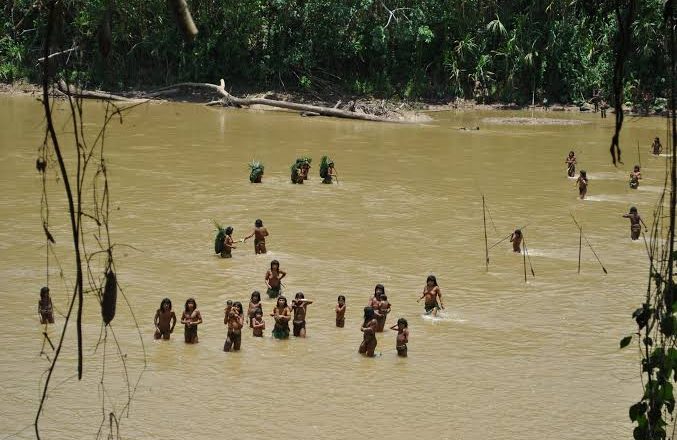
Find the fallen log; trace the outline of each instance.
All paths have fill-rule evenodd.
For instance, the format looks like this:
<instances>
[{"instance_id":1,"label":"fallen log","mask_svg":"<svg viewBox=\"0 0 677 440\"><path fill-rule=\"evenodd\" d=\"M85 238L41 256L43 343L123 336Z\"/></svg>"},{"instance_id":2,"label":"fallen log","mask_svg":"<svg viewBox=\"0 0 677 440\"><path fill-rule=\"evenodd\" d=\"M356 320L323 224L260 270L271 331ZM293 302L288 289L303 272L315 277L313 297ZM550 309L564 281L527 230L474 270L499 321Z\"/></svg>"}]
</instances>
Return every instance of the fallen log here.
<instances>
[{"instance_id":1,"label":"fallen log","mask_svg":"<svg viewBox=\"0 0 677 440\"><path fill-rule=\"evenodd\" d=\"M335 108L318 106L314 105L267 99L268 98L239 98L232 95L225 90L225 83L222 78L219 85L207 83L196 83L190 82L174 84L163 89L158 89L154 93L179 87L206 88L211 89L222 96L223 105L231 105L239 107L245 106L260 105L292 110L324 116L380 122L397 122L395 123L409 122L403 119L390 118L363 113L359 113ZM214 100L210 104L215 104Z\"/></svg>"},{"instance_id":2,"label":"fallen log","mask_svg":"<svg viewBox=\"0 0 677 440\"><path fill-rule=\"evenodd\" d=\"M65 83L62 79L57 84L57 89L64 94L72 97L88 99L95 99L111 101L130 102L135 102L145 101L145 99L128 98L126 97L111 94L107 92L91 91L84 90Z\"/></svg>"}]
</instances>

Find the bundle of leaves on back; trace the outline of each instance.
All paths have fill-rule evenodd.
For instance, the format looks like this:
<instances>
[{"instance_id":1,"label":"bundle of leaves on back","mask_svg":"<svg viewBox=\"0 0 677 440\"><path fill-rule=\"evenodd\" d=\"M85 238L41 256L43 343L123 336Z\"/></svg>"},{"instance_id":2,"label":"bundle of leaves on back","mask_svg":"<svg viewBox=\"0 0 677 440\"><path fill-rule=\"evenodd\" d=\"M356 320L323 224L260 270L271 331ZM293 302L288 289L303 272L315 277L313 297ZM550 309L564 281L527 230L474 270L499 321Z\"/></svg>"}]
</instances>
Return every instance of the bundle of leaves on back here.
<instances>
[{"instance_id":1,"label":"bundle of leaves on back","mask_svg":"<svg viewBox=\"0 0 677 440\"><path fill-rule=\"evenodd\" d=\"M223 250L224 243L224 239L226 236L226 229L215 220L212 220L217 229L216 230L216 234L214 244L214 249L216 254L220 254Z\"/></svg>"},{"instance_id":2,"label":"bundle of leaves on back","mask_svg":"<svg viewBox=\"0 0 677 440\"><path fill-rule=\"evenodd\" d=\"M248 164L250 170L250 174L249 179L251 183L260 183L262 177L264 173L264 165L259 161L253 161Z\"/></svg>"},{"instance_id":3,"label":"bundle of leaves on back","mask_svg":"<svg viewBox=\"0 0 677 440\"><path fill-rule=\"evenodd\" d=\"M668 129L669 148L672 153L666 160L666 175L663 191L656 206L649 239L646 243L649 262L649 280L644 301L631 315L637 326L637 332L620 340L620 348L627 347L635 338L639 347L643 393L641 399L629 408L629 417L635 424L632 436L637 440L660 440L674 437L676 420L674 416L675 404L674 385L677 380L677 318L675 314L677 306L677 288L673 279L674 266L677 256L674 249L677 187L677 159L674 150L677 139L677 117L675 113L675 20L672 1L665 3L664 33L672 64L671 79L671 122ZM622 83L622 62L616 62L616 68L620 70L618 84ZM617 124L614 139L620 131L621 119ZM635 0L631 0L627 10L631 11ZM623 58L626 48L619 51L619 56ZM664 211L666 204L669 208L667 215ZM619 13L619 20L624 15Z\"/></svg>"}]
</instances>

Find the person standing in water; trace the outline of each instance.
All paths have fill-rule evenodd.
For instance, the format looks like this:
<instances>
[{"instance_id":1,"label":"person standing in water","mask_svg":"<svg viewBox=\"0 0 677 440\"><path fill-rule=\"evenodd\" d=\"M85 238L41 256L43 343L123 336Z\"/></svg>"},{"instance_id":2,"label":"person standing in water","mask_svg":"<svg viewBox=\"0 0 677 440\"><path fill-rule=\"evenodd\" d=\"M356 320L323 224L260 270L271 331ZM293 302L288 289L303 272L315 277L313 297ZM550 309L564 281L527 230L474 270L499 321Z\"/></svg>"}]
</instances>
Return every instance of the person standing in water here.
<instances>
[{"instance_id":1,"label":"person standing in water","mask_svg":"<svg viewBox=\"0 0 677 440\"><path fill-rule=\"evenodd\" d=\"M169 340L177 321L176 315L172 309L172 304L170 298L164 298L161 302L160 307L156 312L154 319L155 328L154 339L160 339Z\"/></svg>"},{"instance_id":2,"label":"person standing in water","mask_svg":"<svg viewBox=\"0 0 677 440\"><path fill-rule=\"evenodd\" d=\"M252 321L254 317L256 310L260 310L262 313L262 304L261 299L260 292L256 291L253 291L250 298L250 302L249 302L247 315L248 315L250 329L253 327Z\"/></svg>"},{"instance_id":3,"label":"person standing in water","mask_svg":"<svg viewBox=\"0 0 677 440\"><path fill-rule=\"evenodd\" d=\"M587 193L588 184L588 180L587 175L585 170L581 170L579 176L576 181L576 185L578 186L579 193L579 197L580 199L584 199Z\"/></svg>"},{"instance_id":4,"label":"person standing in water","mask_svg":"<svg viewBox=\"0 0 677 440\"><path fill-rule=\"evenodd\" d=\"M276 305L271 316L274 317L275 323L272 332L273 337L277 339L288 339L290 331L289 327L290 313L286 298L283 296L278 297Z\"/></svg>"},{"instance_id":5,"label":"person standing in water","mask_svg":"<svg viewBox=\"0 0 677 440\"><path fill-rule=\"evenodd\" d=\"M642 179L639 165L635 165L632 172L631 171L630 176L629 185L631 189L637 189L639 185L639 181Z\"/></svg>"},{"instance_id":6,"label":"person standing in water","mask_svg":"<svg viewBox=\"0 0 677 440\"><path fill-rule=\"evenodd\" d=\"M631 231L631 238L633 241L639 239L641 232L641 226L644 225L645 231L647 233L647 227L638 213L637 208L633 206L630 209L628 214L624 214L623 217L630 219Z\"/></svg>"},{"instance_id":7,"label":"person standing in water","mask_svg":"<svg viewBox=\"0 0 677 440\"><path fill-rule=\"evenodd\" d=\"M41 324L54 324L53 310L53 306L50 295L50 291L49 287L41 287L40 294L40 299L38 305L38 311L40 318Z\"/></svg>"},{"instance_id":8,"label":"person standing in water","mask_svg":"<svg viewBox=\"0 0 677 440\"><path fill-rule=\"evenodd\" d=\"M565 163L567 166L567 176L570 177L575 177L575 173L577 161L576 158L574 151L570 151L567 158L566 157Z\"/></svg>"},{"instance_id":9,"label":"person standing in water","mask_svg":"<svg viewBox=\"0 0 677 440\"><path fill-rule=\"evenodd\" d=\"M389 328L392 330L397 330L398 332L396 339L396 349L399 357L407 357L407 346L409 333L407 320L404 318L399 318L396 324Z\"/></svg>"},{"instance_id":10,"label":"person standing in water","mask_svg":"<svg viewBox=\"0 0 677 440\"><path fill-rule=\"evenodd\" d=\"M376 332L383 332L385 325L387 317L391 310L391 306L385 294L381 294L379 300L378 309L374 309L374 310L378 324Z\"/></svg>"},{"instance_id":11,"label":"person standing in water","mask_svg":"<svg viewBox=\"0 0 677 440\"><path fill-rule=\"evenodd\" d=\"M244 325L243 307L240 302L234 302L224 315L224 324L227 325L227 336L225 341L223 350L226 352L235 351L239 351L241 346L241 331Z\"/></svg>"},{"instance_id":12,"label":"person standing in water","mask_svg":"<svg viewBox=\"0 0 677 440\"><path fill-rule=\"evenodd\" d=\"M385 294L385 289L383 285L381 284L377 284L374 289L374 294L369 300L367 306L372 307L373 310L379 309L378 308L380 304L380 299L381 295Z\"/></svg>"},{"instance_id":13,"label":"person standing in water","mask_svg":"<svg viewBox=\"0 0 677 440\"><path fill-rule=\"evenodd\" d=\"M423 290L422 295L417 301L418 303L422 299L424 299L424 303L425 313L436 317L439 309L444 309L441 292L434 275L427 276L426 285Z\"/></svg>"},{"instance_id":14,"label":"person standing in water","mask_svg":"<svg viewBox=\"0 0 677 440\"><path fill-rule=\"evenodd\" d=\"M345 324L346 300L345 295L339 295L337 299L337 304L335 308L336 316L336 327L343 328Z\"/></svg>"},{"instance_id":15,"label":"person standing in water","mask_svg":"<svg viewBox=\"0 0 677 440\"><path fill-rule=\"evenodd\" d=\"M185 342L191 344L198 343L198 325L202 324L202 318L197 306L196 302L193 298L189 298L185 304L184 310L182 314L181 323L184 324L184 334Z\"/></svg>"},{"instance_id":16,"label":"person standing in water","mask_svg":"<svg viewBox=\"0 0 677 440\"><path fill-rule=\"evenodd\" d=\"M364 319L360 329L363 334L363 340L358 350L358 353L363 354L368 357L375 357L375 349L377 345L377 340L375 334L378 323L375 317L374 310L370 307L364 307Z\"/></svg>"},{"instance_id":17,"label":"person standing in water","mask_svg":"<svg viewBox=\"0 0 677 440\"><path fill-rule=\"evenodd\" d=\"M286 276L286 272L280 269L280 265L278 260L273 260L270 264L270 269L266 272L265 279L266 284L268 288L267 291L269 298L274 298L278 297L281 293L282 279Z\"/></svg>"},{"instance_id":18,"label":"person standing in water","mask_svg":"<svg viewBox=\"0 0 677 440\"><path fill-rule=\"evenodd\" d=\"M267 230L263 225L262 220L258 219L255 222L255 227L253 231L247 236L242 239L243 242L252 237L253 235L255 238L254 242L255 250L255 254L264 254L267 252L265 239L269 234Z\"/></svg>"},{"instance_id":19,"label":"person standing in water","mask_svg":"<svg viewBox=\"0 0 677 440\"><path fill-rule=\"evenodd\" d=\"M513 248L513 252L517 253L521 253L521 243L523 239L523 237L522 233L520 229L516 229L511 235L510 240L512 243Z\"/></svg>"},{"instance_id":20,"label":"person standing in water","mask_svg":"<svg viewBox=\"0 0 677 440\"><path fill-rule=\"evenodd\" d=\"M252 320L253 336L256 337L263 337L263 332L265 329L265 322L263 318L263 313L261 308L257 308L254 312L254 316Z\"/></svg>"},{"instance_id":21,"label":"person standing in water","mask_svg":"<svg viewBox=\"0 0 677 440\"><path fill-rule=\"evenodd\" d=\"M228 226L225 231L225 235L223 241L223 248L220 254L221 258L232 258L232 249L236 249L236 246L234 245L234 241L232 237L233 229L231 226Z\"/></svg>"},{"instance_id":22,"label":"person standing in water","mask_svg":"<svg viewBox=\"0 0 677 440\"><path fill-rule=\"evenodd\" d=\"M651 154L657 156L661 154L663 148L661 143L659 139L659 137L655 137L655 138L651 146Z\"/></svg>"},{"instance_id":23,"label":"person standing in water","mask_svg":"<svg viewBox=\"0 0 677 440\"><path fill-rule=\"evenodd\" d=\"M292 300L293 320L293 335L296 337L300 337L305 338L306 334L306 320L307 306L314 302L304 298L304 294L302 292L298 292L295 296L295 300Z\"/></svg>"}]
</instances>

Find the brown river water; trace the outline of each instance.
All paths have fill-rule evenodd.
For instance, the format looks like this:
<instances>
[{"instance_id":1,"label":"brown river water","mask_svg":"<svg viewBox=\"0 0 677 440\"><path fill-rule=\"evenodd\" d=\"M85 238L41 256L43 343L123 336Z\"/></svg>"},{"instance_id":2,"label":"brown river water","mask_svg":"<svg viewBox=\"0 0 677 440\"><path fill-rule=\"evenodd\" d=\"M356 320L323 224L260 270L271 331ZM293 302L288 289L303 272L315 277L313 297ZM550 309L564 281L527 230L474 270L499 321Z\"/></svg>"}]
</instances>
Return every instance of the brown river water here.
<instances>
[{"instance_id":1,"label":"brown river water","mask_svg":"<svg viewBox=\"0 0 677 440\"><path fill-rule=\"evenodd\" d=\"M129 309L120 301L113 325L136 395L121 421L121 438L145 438L341 439L371 436L393 439L607 439L632 437L627 408L641 396L637 349L618 350L619 339L633 331L632 311L641 303L646 288L648 263L644 243L629 240L629 221L620 217L634 204L649 224L663 182L665 158L648 157L652 137L665 138L665 120L627 118L622 136L625 164L615 169L607 152L614 119L583 114L539 113L535 116L585 120L583 125L495 125L483 120L488 117L531 116L528 112L439 112L426 124L387 124L305 117L290 113L215 109L192 104L156 103L140 106L111 127L106 143L111 190L111 232L113 241L135 246L116 250L118 278L141 329L137 332ZM0 97L0 299L4 337L0 339L0 438L34 438L33 423L48 362L41 356L42 330L35 312L40 288L46 283L45 242L40 219L41 179L34 166L44 120L40 103L30 97ZM102 418L102 401L119 412L128 398L121 362L113 343L94 349L101 331L98 303L90 294L85 305L85 377L79 383L75 375L75 333L70 325L60 367L55 374L40 427L44 439L95 438ZM273 340L271 317L264 338L256 340L246 328L240 353L224 353L223 307L227 298L247 303L251 290L265 291L264 276L272 258L281 261L288 297L301 289L310 300L306 339ZM396 357L394 330L378 335L377 359L358 355L362 310L377 283L383 283L393 308L387 326L406 316L410 331L409 358ZM57 341L73 283L67 213L61 186L52 185L50 219L66 282L51 259L50 281L57 323L47 331ZM169 342L153 341L153 314L164 296L170 297L178 316L187 297L194 296L204 319L198 345L185 345L180 323ZM213 254L214 220L234 227L236 240L249 233L259 217L269 229L268 255L254 256L252 240L238 247L229 261ZM488 242L493 244L523 224L535 276L525 283L523 260L506 241L491 250L489 272L485 269L482 194L486 196ZM430 273L437 275L447 309L438 320L424 317L417 298ZM581 201L563 163L570 148L590 177L588 200ZM289 183L289 166L300 154L314 157L310 180L303 186ZM577 275L579 236L569 213L575 214L609 274L605 276L590 249L583 247L581 275ZM320 185L319 162L324 153L335 159L339 184ZM626 177L637 158L637 140L641 145L643 181L638 190L629 190ZM345 329L334 327L336 295L346 294L348 309ZM264 184L249 184L247 163L256 158L265 164ZM103 109L99 103L87 103L88 121L94 129ZM458 131L460 126L481 126L481 131ZM60 127L66 128L62 110L57 112ZM105 354L105 388L100 385ZM272 302L266 298L264 312L270 313Z\"/></svg>"}]
</instances>

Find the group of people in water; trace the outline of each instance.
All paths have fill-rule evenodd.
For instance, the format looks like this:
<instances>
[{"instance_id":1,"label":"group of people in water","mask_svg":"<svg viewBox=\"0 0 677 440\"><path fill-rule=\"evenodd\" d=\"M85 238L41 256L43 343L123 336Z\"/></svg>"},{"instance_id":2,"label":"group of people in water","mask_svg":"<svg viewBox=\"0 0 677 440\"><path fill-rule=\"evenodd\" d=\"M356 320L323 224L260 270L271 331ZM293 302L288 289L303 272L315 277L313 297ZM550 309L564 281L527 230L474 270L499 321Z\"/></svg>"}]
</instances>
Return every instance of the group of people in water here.
<instances>
[{"instance_id":1,"label":"group of people in water","mask_svg":"<svg viewBox=\"0 0 677 440\"><path fill-rule=\"evenodd\" d=\"M290 176L291 183L296 184L303 184L309 177L310 170L312 161L311 157L304 156L296 159L290 168L291 173ZM338 184L338 175L333 160L326 156L322 156L319 172L323 184L332 184L335 179ZM265 166L259 161L253 161L249 164L250 174L249 179L251 183L262 183Z\"/></svg>"},{"instance_id":2,"label":"group of people in water","mask_svg":"<svg viewBox=\"0 0 677 440\"><path fill-rule=\"evenodd\" d=\"M224 312L224 323L227 329L223 350L227 352L240 350L243 330L247 324L252 332L252 337L263 337L266 326L264 315L264 305L259 291L254 291L251 295L246 314L242 302L227 300ZM306 337L306 319L308 307L313 301L305 298L303 292L296 293L290 307L285 296L278 290L276 296L270 296L276 300L270 315L273 319L272 337L276 339L288 339L290 335L290 320L292 325L291 334L295 337L302 338ZM363 319L360 329L363 335L363 339L357 351L368 357L376 356L377 339L375 334L384 331L387 317L391 309L383 284L378 284L363 311ZM169 298L164 298L155 314L154 321L155 329L154 338L169 340L178 320ZM184 325L184 342L190 344L198 343L197 327L204 321L194 298L188 298L186 302L179 322ZM425 299L426 312L443 308L440 291L435 277L430 275L420 299ZM389 328L397 331L396 342L396 350L399 357L406 357L409 334L408 323L405 318L399 318L396 323ZM336 307L334 307L336 328L344 328L347 307L345 295L338 295ZM275 263L279 268L279 262L272 261L271 270Z\"/></svg>"},{"instance_id":3,"label":"group of people in water","mask_svg":"<svg viewBox=\"0 0 677 440\"><path fill-rule=\"evenodd\" d=\"M645 226L645 232L647 228L638 212L637 207L630 207L629 213L623 215L624 218L630 219L631 235L631 240L638 240L641 233L641 225ZM580 199L584 199L587 193L588 185L588 178L585 170L580 170L578 177L576 179L576 186L578 187ZM637 189L642 178L640 166L635 164L629 176L629 187L632 189ZM577 160L574 151L570 151L565 161L567 168L567 176L571 178L575 177ZM659 156L663 150L659 137L655 137L650 148L650 153L655 156ZM515 230L516 239L513 243L513 250L519 253L519 242L521 238L521 234L517 234L519 230Z\"/></svg>"},{"instance_id":4,"label":"group of people in water","mask_svg":"<svg viewBox=\"0 0 677 440\"><path fill-rule=\"evenodd\" d=\"M306 336L306 318L308 307L313 301L305 298L304 292L297 292L290 305L282 294L283 280L287 274L280 266L279 260L272 260L264 278L268 297L275 300L275 304L269 316L273 318L272 336L277 339L287 339L291 336L289 324L291 320L293 336L302 338ZM266 325L260 291L253 291L245 314L241 301L227 301L224 311L224 324L227 328L226 338L223 349L227 352L241 350L242 330L247 322L253 337L263 337ZM376 356L377 339L375 334L384 331L391 306L382 284L378 284L363 311L363 318L360 329L364 337L357 352L369 357ZM169 340L178 320L169 298L163 298L154 318L155 331L154 339ZM186 343L193 344L198 342L198 326L204 322L194 298L187 298L179 321L184 327L184 339ZM429 275L418 302L423 300L425 313L435 316L444 306L441 292L434 275ZM231 258L236 242L232 236L234 230L232 226L222 228L217 224L218 232L215 242L215 252L224 258ZM256 219L252 232L237 241L242 243L254 236L254 250L256 254L266 254L266 238L269 234L261 219ZM53 306L48 287L42 287L37 309L41 324L54 324ZM406 318L400 318L389 329L397 331L396 348L398 356L406 357L409 335L408 324ZM311 158L300 158L292 167L292 182L301 183L308 178ZM638 240L641 234L641 227L648 228L634 206L622 217L630 219L632 240ZM345 295L339 295L334 309L336 328L344 328L347 308ZM324 155L320 174L324 183L331 183L337 176L332 160ZM580 170L576 182L580 198L584 199L587 192L588 180L585 170ZM514 252L521 252L521 246L524 239L521 229L517 229L509 236ZM575 177L577 161L574 151L570 151L565 161L568 177ZM636 189L641 179L640 166L636 165L630 175L630 187ZM657 136L651 145L651 154L658 155L662 154L662 146ZM258 183L263 173L263 165L257 162L255 167L250 166L257 174Z\"/></svg>"}]
</instances>

